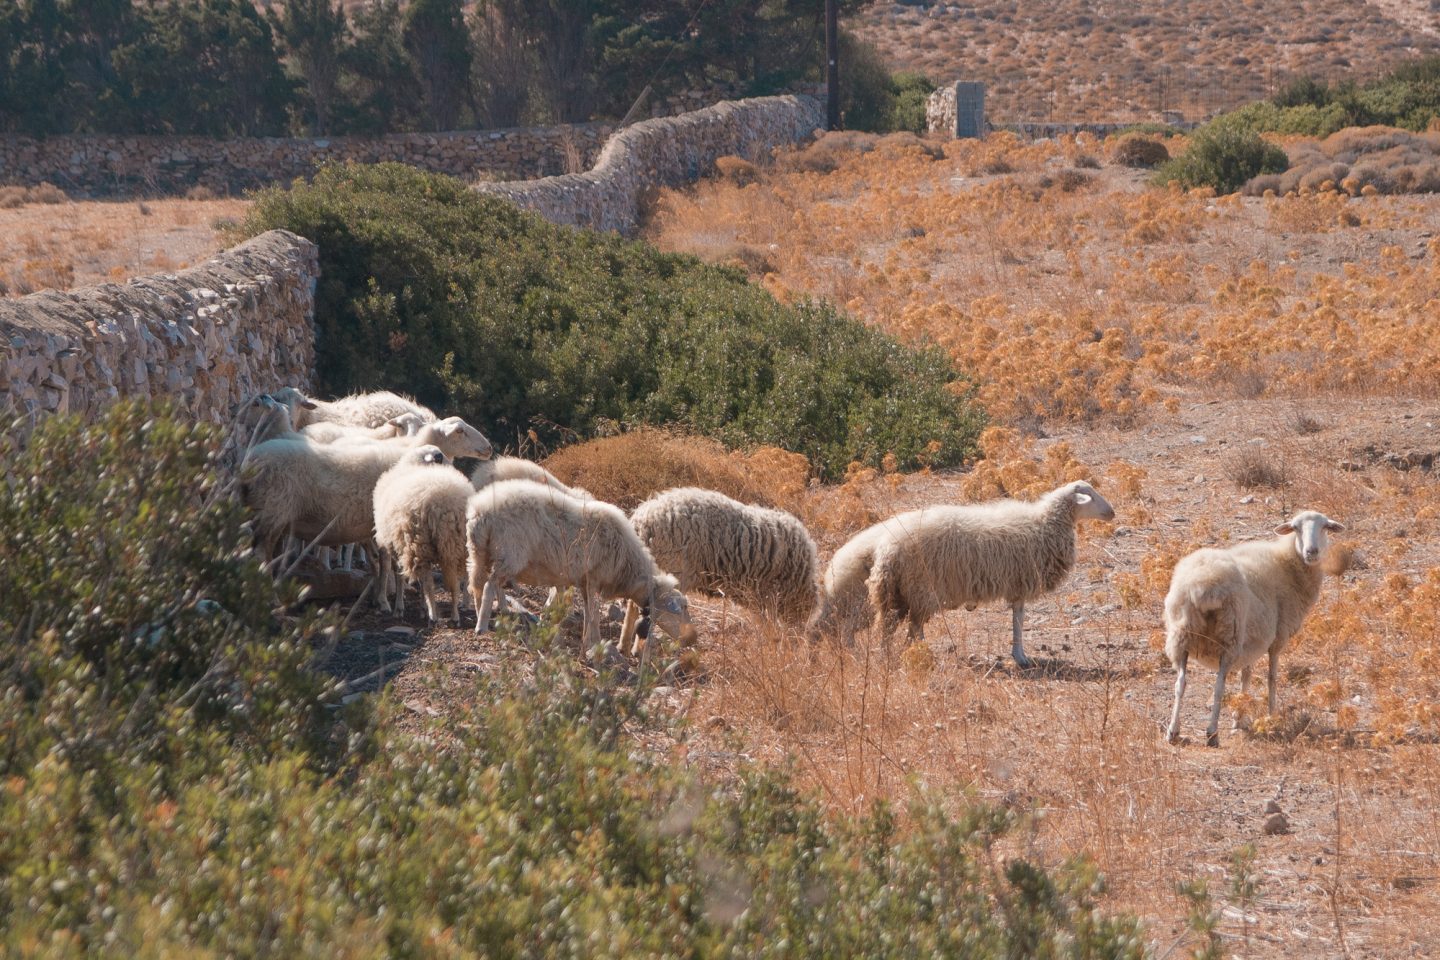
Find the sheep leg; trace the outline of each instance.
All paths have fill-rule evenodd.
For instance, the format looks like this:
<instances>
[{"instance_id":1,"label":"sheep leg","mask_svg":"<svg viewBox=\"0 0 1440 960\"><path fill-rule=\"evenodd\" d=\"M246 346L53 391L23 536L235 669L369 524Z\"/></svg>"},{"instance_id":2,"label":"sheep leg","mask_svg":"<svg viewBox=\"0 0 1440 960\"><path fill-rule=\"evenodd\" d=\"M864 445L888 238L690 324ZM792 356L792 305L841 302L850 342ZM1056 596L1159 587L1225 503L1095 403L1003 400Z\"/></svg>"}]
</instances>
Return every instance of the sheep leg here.
<instances>
[{"instance_id":1,"label":"sheep leg","mask_svg":"<svg viewBox=\"0 0 1440 960\"><path fill-rule=\"evenodd\" d=\"M385 550L380 553L380 568L376 579L377 595L377 608L384 613L391 612L387 577L393 561L390 551Z\"/></svg>"},{"instance_id":2,"label":"sheep leg","mask_svg":"<svg viewBox=\"0 0 1440 960\"><path fill-rule=\"evenodd\" d=\"M588 588L582 587L583 633L585 647L588 656L597 661L603 657L600 648L601 637L600 633L597 600Z\"/></svg>"},{"instance_id":3,"label":"sheep leg","mask_svg":"<svg viewBox=\"0 0 1440 960\"><path fill-rule=\"evenodd\" d=\"M1242 702L1242 708L1236 711L1232 723L1232 730L1249 729L1248 718L1243 716L1244 707ZM1248 697L1248 689L1251 678L1251 667L1247 666L1241 669L1241 689L1242 701Z\"/></svg>"},{"instance_id":4,"label":"sheep leg","mask_svg":"<svg viewBox=\"0 0 1440 960\"><path fill-rule=\"evenodd\" d=\"M422 593L425 601L428 620L432 624L441 621L438 602L436 598L433 573L425 570L420 579Z\"/></svg>"},{"instance_id":5,"label":"sheep leg","mask_svg":"<svg viewBox=\"0 0 1440 960\"><path fill-rule=\"evenodd\" d=\"M1188 653L1182 653L1178 667L1174 696L1174 702L1169 724L1167 730L1167 740L1172 743L1176 742L1179 738L1179 722L1182 698L1186 688L1188 657Z\"/></svg>"},{"instance_id":6,"label":"sheep leg","mask_svg":"<svg viewBox=\"0 0 1440 960\"><path fill-rule=\"evenodd\" d=\"M461 623L461 600L460 577L453 571L445 571L443 575L446 589L452 594L452 620L458 627Z\"/></svg>"},{"instance_id":7,"label":"sheep leg","mask_svg":"<svg viewBox=\"0 0 1440 960\"><path fill-rule=\"evenodd\" d=\"M623 652L628 648L630 654L634 655L641 651L641 642L636 633L639 619L639 607L633 600L626 600L626 612L623 624L619 648Z\"/></svg>"},{"instance_id":8,"label":"sheep leg","mask_svg":"<svg viewBox=\"0 0 1440 960\"><path fill-rule=\"evenodd\" d=\"M485 583L482 593L479 587L481 575L480 570L474 569L471 576L471 592L477 608L477 623L475 631L477 635L488 632L491 628L492 605L499 591L499 575L491 575Z\"/></svg>"},{"instance_id":9,"label":"sheep leg","mask_svg":"<svg viewBox=\"0 0 1440 960\"><path fill-rule=\"evenodd\" d=\"M1012 656L1017 665L1023 668L1028 668L1034 666L1034 661L1027 656L1023 648L1023 628L1024 602L1018 602L1012 606Z\"/></svg>"},{"instance_id":10,"label":"sheep leg","mask_svg":"<svg viewBox=\"0 0 1440 960\"><path fill-rule=\"evenodd\" d=\"M1279 650L1272 646L1269 652L1267 678L1267 704L1269 714L1274 717L1277 713L1277 686L1278 672Z\"/></svg>"},{"instance_id":11,"label":"sheep leg","mask_svg":"<svg viewBox=\"0 0 1440 960\"><path fill-rule=\"evenodd\" d=\"M1222 657L1218 666L1216 683L1212 702L1210 719L1206 729L1206 741L1208 747L1219 747L1218 727L1221 709L1223 702L1226 676L1230 668L1230 663L1227 657Z\"/></svg>"},{"instance_id":12,"label":"sheep leg","mask_svg":"<svg viewBox=\"0 0 1440 960\"><path fill-rule=\"evenodd\" d=\"M925 640L924 633L924 623L922 619L913 609L910 614L907 632L907 641L908 645L913 645L917 643L923 644Z\"/></svg>"}]
</instances>

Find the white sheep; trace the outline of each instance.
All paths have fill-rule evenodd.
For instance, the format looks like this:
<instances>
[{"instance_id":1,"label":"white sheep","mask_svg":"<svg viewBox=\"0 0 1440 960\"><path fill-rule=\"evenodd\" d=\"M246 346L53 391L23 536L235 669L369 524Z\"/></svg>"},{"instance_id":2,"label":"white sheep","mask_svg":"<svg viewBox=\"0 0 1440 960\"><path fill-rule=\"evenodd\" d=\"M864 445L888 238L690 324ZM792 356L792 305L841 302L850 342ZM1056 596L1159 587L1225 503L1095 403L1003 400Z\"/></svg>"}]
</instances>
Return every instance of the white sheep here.
<instances>
[{"instance_id":1,"label":"white sheep","mask_svg":"<svg viewBox=\"0 0 1440 960\"><path fill-rule=\"evenodd\" d=\"M315 400L294 387L284 387L269 394L289 409L292 421L297 429L317 422L330 422L370 428L379 427L407 413L414 414L426 422L435 422L438 418L435 413L412 399L387 391L351 395L331 401Z\"/></svg>"},{"instance_id":2,"label":"white sheep","mask_svg":"<svg viewBox=\"0 0 1440 960\"><path fill-rule=\"evenodd\" d=\"M474 467L470 475L472 485L477 491L492 483L510 480L522 479L548 486L577 499L590 500L595 498L582 488L566 485L540 464L523 458L508 456L498 456L481 462Z\"/></svg>"},{"instance_id":3,"label":"white sheep","mask_svg":"<svg viewBox=\"0 0 1440 960\"><path fill-rule=\"evenodd\" d=\"M803 622L816 606L818 556L815 543L801 521L787 512L738 502L720 492L692 487L680 487L661 492L637 506L630 517L636 532L661 568L675 574L682 590L723 595L744 605L758 607L788 623ZM622 635L622 647L632 638L628 631ZM633 609L626 626L634 622Z\"/></svg>"},{"instance_id":4,"label":"white sheep","mask_svg":"<svg viewBox=\"0 0 1440 960\"><path fill-rule=\"evenodd\" d=\"M353 440L380 440L403 436L414 436L428 421L415 413L406 413L375 427L361 427L330 421L320 421L308 424L298 430L300 434L313 442L322 443L345 442Z\"/></svg>"},{"instance_id":5,"label":"white sheep","mask_svg":"<svg viewBox=\"0 0 1440 960\"><path fill-rule=\"evenodd\" d=\"M317 444L298 436L285 435L253 447L242 465L240 489L242 501L254 512L256 537L264 556L271 557L280 538L287 533L325 545L371 542L374 534L373 492L379 477L416 446L435 445L451 458L470 456L484 458L492 454L491 444L478 430L456 417L427 424L415 436L360 443Z\"/></svg>"},{"instance_id":6,"label":"white sheep","mask_svg":"<svg viewBox=\"0 0 1440 960\"><path fill-rule=\"evenodd\" d=\"M817 607L807 627L807 634L813 641L824 635L837 635L847 645L852 642L854 632L867 621L868 599L867 581L871 573L876 545L886 536L886 524L879 523L862 530L839 548L832 557L823 577Z\"/></svg>"},{"instance_id":7,"label":"white sheep","mask_svg":"<svg viewBox=\"0 0 1440 960\"><path fill-rule=\"evenodd\" d=\"M1324 572L1322 568L1328 541L1327 532L1342 532L1345 526L1316 511L1301 511L1275 529L1279 539L1244 543L1226 549L1204 548L1187 555L1176 565L1165 602L1166 653L1177 671L1173 708L1166 736L1172 743L1178 738L1180 709L1191 655L1218 672L1206 735L1209 746L1219 746L1218 725L1227 673L1239 666L1243 693L1247 692L1253 663L1268 653L1268 710L1276 712L1276 686L1279 655L1318 598Z\"/></svg>"},{"instance_id":8,"label":"white sheep","mask_svg":"<svg viewBox=\"0 0 1440 960\"><path fill-rule=\"evenodd\" d=\"M452 594L452 617L458 624L460 617L460 600L467 557L465 537L467 504L474 491L463 473L449 465L446 457L438 447L427 445L411 449L378 479L374 491L375 540L380 552L381 611L389 611L388 588L393 567L397 562L401 575L396 588L396 612L403 615L405 583L418 579L431 623L441 619L435 598L432 568L438 565L446 588Z\"/></svg>"},{"instance_id":9,"label":"white sheep","mask_svg":"<svg viewBox=\"0 0 1440 960\"><path fill-rule=\"evenodd\" d=\"M1002 500L982 504L937 506L902 514L883 522L884 532L877 541L867 588L877 633L886 644L900 618L909 618L909 640L923 640L923 626L936 612L1000 599L1012 607L1012 657L1022 667L1033 665L1022 648L1024 603L1056 589L1069 573L1075 561L1075 523L1082 519L1112 520L1115 511L1090 484L1078 481L1064 485L1034 502Z\"/></svg>"},{"instance_id":10,"label":"white sheep","mask_svg":"<svg viewBox=\"0 0 1440 960\"><path fill-rule=\"evenodd\" d=\"M487 485L470 498L467 515L470 587L478 613L476 632L481 634L490 628L491 608L505 582L514 580L539 586L579 587L583 602L585 648L595 651L600 641L597 601L602 598L622 598L636 602L668 634L685 644L694 641L686 600L674 577L660 570L621 509L598 501L576 499L552 488L526 480L508 480Z\"/></svg>"}]
</instances>

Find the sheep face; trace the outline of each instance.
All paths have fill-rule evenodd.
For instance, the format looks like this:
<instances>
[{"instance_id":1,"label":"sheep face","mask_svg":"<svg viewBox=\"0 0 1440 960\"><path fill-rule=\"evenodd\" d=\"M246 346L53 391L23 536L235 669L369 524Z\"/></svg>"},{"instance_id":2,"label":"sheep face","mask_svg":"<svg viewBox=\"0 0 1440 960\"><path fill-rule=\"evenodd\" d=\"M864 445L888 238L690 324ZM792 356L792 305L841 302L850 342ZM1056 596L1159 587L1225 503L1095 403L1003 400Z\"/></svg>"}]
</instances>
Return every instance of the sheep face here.
<instances>
[{"instance_id":1,"label":"sheep face","mask_svg":"<svg viewBox=\"0 0 1440 960\"><path fill-rule=\"evenodd\" d=\"M1093 519L1105 521L1113 520L1115 516L1112 506L1089 484L1082 481L1078 481L1069 485L1069 491L1075 505L1075 519Z\"/></svg>"},{"instance_id":2,"label":"sheep face","mask_svg":"<svg viewBox=\"0 0 1440 960\"><path fill-rule=\"evenodd\" d=\"M1300 511L1288 521L1276 527L1275 532L1282 535L1290 533L1295 533L1294 543L1297 554L1304 563L1312 566L1321 562L1324 557L1328 544L1327 532L1341 532L1346 528L1341 524L1316 511Z\"/></svg>"},{"instance_id":3,"label":"sheep face","mask_svg":"<svg viewBox=\"0 0 1440 960\"><path fill-rule=\"evenodd\" d=\"M426 422L421 416L415 413L405 413L389 421L387 425L394 430L393 436L415 436L425 426Z\"/></svg>"},{"instance_id":4,"label":"sheep face","mask_svg":"<svg viewBox=\"0 0 1440 960\"><path fill-rule=\"evenodd\" d=\"M489 459L493 453L492 445L482 433L459 417L450 417L429 425L435 436L442 437L448 441L447 446L454 451L457 457L472 456L482 460Z\"/></svg>"},{"instance_id":5,"label":"sheep face","mask_svg":"<svg viewBox=\"0 0 1440 960\"><path fill-rule=\"evenodd\" d=\"M668 575L656 578L652 592L651 614L659 628L685 646L694 643L698 635L690 620L687 598L679 591L677 579Z\"/></svg>"}]
</instances>

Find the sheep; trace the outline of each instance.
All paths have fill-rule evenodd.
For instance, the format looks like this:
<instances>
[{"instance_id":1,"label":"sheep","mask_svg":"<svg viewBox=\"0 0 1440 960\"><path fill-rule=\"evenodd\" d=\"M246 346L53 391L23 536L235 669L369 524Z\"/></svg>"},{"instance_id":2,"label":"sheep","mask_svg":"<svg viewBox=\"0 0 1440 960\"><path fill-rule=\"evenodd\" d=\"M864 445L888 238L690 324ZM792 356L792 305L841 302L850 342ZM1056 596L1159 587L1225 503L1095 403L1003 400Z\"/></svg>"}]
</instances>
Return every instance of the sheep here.
<instances>
[{"instance_id":1,"label":"sheep","mask_svg":"<svg viewBox=\"0 0 1440 960\"><path fill-rule=\"evenodd\" d=\"M351 426L331 421L320 421L307 424L299 430L300 434L313 442L322 443L345 442L352 440L381 440L404 436L413 436L428 422L417 413L405 413L373 428Z\"/></svg>"},{"instance_id":2,"label":"sheep","mask_svg":"<svg viewBox=\"0 0 1440 960\"><path fill-rule=\"evenodd\" d=\"M362 443L316 444L298 436L282 436L254 447L241 466L241 500L254 512L257 539L266 558L274 556L274 546L286 532L327 545L370 541L374 534L373 491L378 478L413 448L433 444L450 457L474 456L484 459L492 454L491 444L478 430L456 417L427 424L414 436ZM288 416L282 406L280 413L288 426Z\"/></svg>"},{"instance_id":3,"label":"sheep","mask_svg":"<svg viewBox=\"0 0 1440 960\"><path fill-rule=\"evenodd\" d=\"M1179 737L1179 716L1190 656L1218 671L1206 736L1208 746L1219 746L1218 726L1227 673L1236 666L1241 669L1242 694L1248 691L1252 663L1268 653L1268 710L1273 715L1277 709L1276 686L1279 655L1318 598L1329 532L1343 532L1344 526L1316 511L1301 511L1274 529L1279 539L1243 543L1226 549L1204 548L1187 555L1176 565L1165 601L1166 653L1177 672L1173 706L1166 737L1172 743Z\"/></svg>"},{"instance_id":4,"label":"sheep","mask_svg":"<svg viewBox=\"0 0 1440 960\"><path fill-rule=\"evenodd\" d=\"M854 536L836 551L825 570L816 611L807 625L807 636L813 641L825 635L836 634L848 645L853 641L853 635L858 626L864 622L868 601L867 581L871 573L876 545L884 538L886 531L884 522L867 528Z\"/></svg>"},{"instance_id":5,"label":"sheep","mask_svg":"<svg viewBox=\"0 0 1440 960\"><path fill-rule=\"evenodd\" d=\"M424 422L435 422L438 418L435 413L411 399L386 391L351 395L332 401L313 400L295 387L286 387L271 392L271 396L288 408L295 426L300 429L312 423L329 422L369 428L379 427L396 418L408 413L417 414Z\"/></svg>"},{"instance_id":6,"label":"sheep","mask_svg":"<svg viewBox=\"0 0 1440 960\"><path fill-rule=\"evenodd\" d=\"M466 509L473 489L463 473L453 468L439 447L426 445L411 449L376 481L373 497L376 543L380 551L380 610L389 612L388 588L393 566L397 560L402 577L397 584L395 610L403 616L405 583L411 580L419 580L430 622L441 620L435 599L432 568L438 565L447 590L452 594L452 620L460 622L460 593L468 554L465 542Z\"/></svg>"},{"instance_id":7,"label":"sheep","mask_svg":"<svg viewBox=\"0 0 1440 960\"><path fill-rule=\"evenodd\" d=\"M975 505L937 506L902 514L885 521L874 547L874 559L866 587L876 630L886 645L900 618L908 616L910 641L923 640L923 625L938 611L1000 599L1012 607L1012 656L1019 667L1033 666L1022 645L1024 603L1056 589L1075 563L1075 522L1084 519L1113 520L1114 510L1089 483L1078 481L1062 486L1034 502L1003 500Z\"/></svg>"},{"instance_id":8,"label":"sheep","mask_svg":"<svg viewBox=\"0 0 1440 960\"><path fill-rule=\"evenodd\" d=\"M789 513L739 502L716 491L684 486L659 493L637 506L630 517L636 532L661 567L677 576L681 590L720 594L746 605L765 607L787 623L804 622L816 605L818 556L815 543L801 521ZM628 629L622 637L622 648L631 638ZM633 608L626 627L634 624Z\"/></svg>"},{"instance_id":9,"label":"sheep","mask_svg":"<svg viewBox=\"0 0 1440 960\"><path fill-rule=\"evenodd\" d=\"M683 644L693 643L696 631L690 622L687 602L674 577L660 570L621 509L598 501L576 499L550 487L527 480L506 480L488 485L471 496L467 510L470 588L478 611L476 634L489 630L492 605L505 582L512 579L540 586L578 586L582 594L585 648L596 652L600 639L597 601L601 598L625 598L639 604L647 617L653 609L658 626Z\"/></svg>"},{"instance_id":10,"label":"sheep","mask_svg":"<svg viewBox=\"0 0 1440 960\"><path fill-rule=\"evenodd\" d=\"M473 487L477 491L492 483L508 480L524 479L548 486L577 499L592 500L593 496L583 488L567 486L540 464L519 457L499 456L479 463L472 471L470 477Z\"/></svg>"}]
</instances>

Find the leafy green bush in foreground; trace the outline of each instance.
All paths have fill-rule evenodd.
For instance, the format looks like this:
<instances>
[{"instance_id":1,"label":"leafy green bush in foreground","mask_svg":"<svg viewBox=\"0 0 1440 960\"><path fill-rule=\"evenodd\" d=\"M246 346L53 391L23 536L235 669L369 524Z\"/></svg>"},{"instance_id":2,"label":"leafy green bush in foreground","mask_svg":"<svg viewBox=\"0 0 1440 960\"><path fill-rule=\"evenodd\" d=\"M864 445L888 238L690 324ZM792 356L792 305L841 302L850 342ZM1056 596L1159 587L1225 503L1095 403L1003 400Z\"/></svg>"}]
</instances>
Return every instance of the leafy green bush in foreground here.
<instances>
[{"instance_id":1,"label":"leafy green bush in foreground","mask_svg":"<svg viewBox=\"0 0 1440 960\"><path fill-rule=\"evenodd\" d=\"M29 453L6 455L0 505L4 522L0 674L0 945L7 954L159 956L897 957L1140 957L1144 950L1137 922L1098 909L1101 879L1084 860L1054 869L1002 857L995 843L1014 825L1014 814L977 805L952 816L933 803L918 803L904 825L882 807L863 818L828 817L777 774L746 772L732 789L711 789L679 766L659 766L636 751L626 731L646 722L636 690L607 675L594 678L536 633L532 667L483 680L473 708L418 734L399 728L389 705L326 717L321 684L304 670L308 635L273 612L273 588L239 544L234 507L210 494L208 437L130 406L90 429L60 419L44 425ZM58 555L67 547L82 554L53 575L28 554Z\"/></svg>"},{"instance_id":2,"label":"leafy green bush in foreground","mask_svg":"<svg viewBox=\"0 0 1440 960\"><path fill-rule=\"evenodd\" d=\"M567 430L588 436L606 422L676 424L732 444L773 444L803 453L826 475L838 476L852 459L875 464L892 451L903 466L956 464L971 454L983 419L969 400L968 384L939 350L909 348L820 302L786 307L735 271L706 265L690 257L662 254L647 244L558 227L496 198L476 194L459 181L396 164L326 168L312 184L261 192L245 228L250 232L285 227L319 243L322 271L317 297L317 365L322 387L335 392L384 388L409 392L438 409L464 416L506 441L534 426L551 443Z\"/></svg>"}]
</instances>

